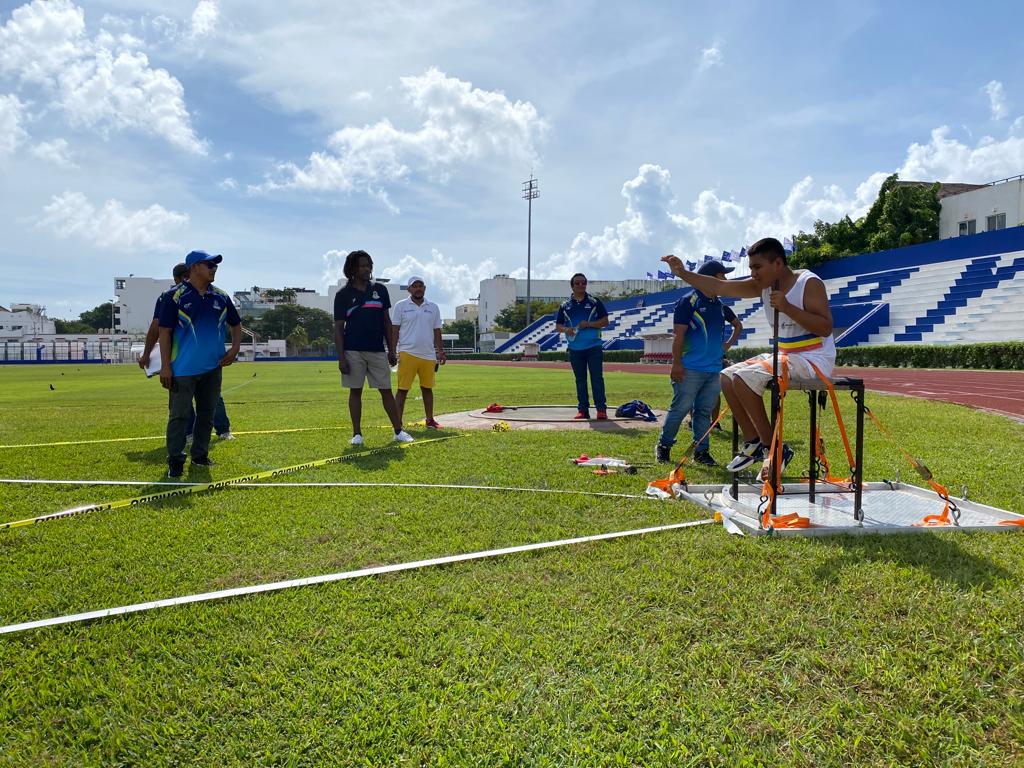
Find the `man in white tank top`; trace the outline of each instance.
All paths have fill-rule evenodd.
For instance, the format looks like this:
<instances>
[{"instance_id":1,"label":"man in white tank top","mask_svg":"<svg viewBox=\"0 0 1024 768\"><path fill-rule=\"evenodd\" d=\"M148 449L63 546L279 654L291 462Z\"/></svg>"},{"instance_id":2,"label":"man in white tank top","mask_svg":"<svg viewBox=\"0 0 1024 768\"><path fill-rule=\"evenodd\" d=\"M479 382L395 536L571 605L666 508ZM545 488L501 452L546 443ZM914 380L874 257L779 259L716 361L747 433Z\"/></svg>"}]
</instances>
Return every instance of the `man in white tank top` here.
<instances>
[{"instance_id":1,"label":"man in white tank top","mask_svg":"<svg viewBox=\"0 0 1024 768\"><path fill-rule=\"evenodd\" d=\"M673 273L703 293L736 298L761 298L770 325L774 324L775 311L779 313L779 342L780 363L784 355L791 378L814 379L818 375L831 376L835 358L832 318L827 294L823 281L808 270L793 270L788 266L783 245L775 238L763 238L748 249L750 276L744 279L721 281L686 270L678 257L672 255L663 257ZM722 390L743 434L745 443L726 469L732 472L740 471L757 461L767 459L771 438L771 427L762 396L772 378L772 353L766 353L724 369L721 375ZM793 457L793 449L784 444L782 450L782 471Z\"/></svg>"}]
</instances>

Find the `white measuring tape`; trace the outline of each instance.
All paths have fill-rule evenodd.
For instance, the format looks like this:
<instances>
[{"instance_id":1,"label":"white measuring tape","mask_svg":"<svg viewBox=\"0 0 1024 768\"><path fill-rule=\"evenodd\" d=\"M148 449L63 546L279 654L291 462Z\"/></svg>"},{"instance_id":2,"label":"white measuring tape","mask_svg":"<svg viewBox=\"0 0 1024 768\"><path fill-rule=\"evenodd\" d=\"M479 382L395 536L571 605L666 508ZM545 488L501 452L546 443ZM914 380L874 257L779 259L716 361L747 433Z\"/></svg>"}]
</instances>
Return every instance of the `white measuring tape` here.
<instances>
[{"instance_id":1,"label":"white measuring tape","mask_svg":"<svg viewBox=\"0 0 1024 768\"><path fill-rule=\"evenodd\" d=\"M315 585L470 561L612 539L629 537L665 531L712 524L715 520L707 519L631 530L495 549L330 574L235 588L171 598L27 622L0 627L0 634L8 634L47 627L77 623L164 608L276 591L297 587Z\"/></svg>"}]
</instances>

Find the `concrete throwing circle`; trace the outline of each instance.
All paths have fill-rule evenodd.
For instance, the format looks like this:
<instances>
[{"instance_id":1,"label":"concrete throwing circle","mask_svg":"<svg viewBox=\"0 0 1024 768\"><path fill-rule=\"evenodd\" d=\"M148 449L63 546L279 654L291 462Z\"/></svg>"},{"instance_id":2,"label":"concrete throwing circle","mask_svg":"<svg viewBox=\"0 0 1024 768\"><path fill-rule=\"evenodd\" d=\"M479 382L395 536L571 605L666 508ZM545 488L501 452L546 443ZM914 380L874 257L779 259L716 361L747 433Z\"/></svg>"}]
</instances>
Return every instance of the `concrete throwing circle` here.
<instances>
[{"instance_id":1,"label":"concrete throwing circle","mask_svg":"<svg viewBox=\"0 0 1024 768\"><path fill-rule=\"evenodd\" d=\"M648 422L643 420L615 417L613 409L608 410L608 420L576 420L577 407L570 405L530 405L526 406L505 406L503 411L498 413L485 412L482 408L437 417L443 427L490 430L499 422L506 422L511 429L550 430L584 430L619 431L629 429L651 430L660 428L664 412L655 410L658 421Z\"/></svg>"}]
</instances>

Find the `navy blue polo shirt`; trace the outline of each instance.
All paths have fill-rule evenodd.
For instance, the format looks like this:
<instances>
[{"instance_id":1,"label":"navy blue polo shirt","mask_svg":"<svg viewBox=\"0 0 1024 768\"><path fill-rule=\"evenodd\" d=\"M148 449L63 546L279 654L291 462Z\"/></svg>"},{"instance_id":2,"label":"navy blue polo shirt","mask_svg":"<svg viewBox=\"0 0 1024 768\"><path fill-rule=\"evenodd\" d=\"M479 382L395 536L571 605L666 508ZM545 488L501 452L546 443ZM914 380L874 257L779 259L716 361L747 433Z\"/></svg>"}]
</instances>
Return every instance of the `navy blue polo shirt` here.
<instances>
[{"instance_id":1,"label":"navy blue polo shirt","mask_svg":"<svg viewBox=\"0 0 1024 768\"><path fill-rule=\"evenodd\" d=\"M225 327L240 325L240 317L228 294L211 284L202 295L186 281L163 294L158 301L160 311L159 327L172 329L171 363L173 376L188 376L199 375L216 369L225 353Z\"/></svg>"},{"instance_id":2,"label":"navy blue polo shirt","mask_svg":"<svg viewBox=\"0 0 1024 768\"><path fill-rule=\"evenodd\" d=\"M581 302L571 297L560 306L556 318L556 324L569 327L578 328L580 321L596 321L608 316L608 313L601 300L593 297L587 292ZM573 337L567 338L569 350L583 350L602 345L601 330L594 328L587 328L577 331Z\"/></svg>"},{"instance_id":3,"label":"navy blue polo shirt","mask_svg":"<svg viewBox=\"0 0 1024 768\"><path fill-rule=\"evenodd\" d=\"M366 291L357 290L350 282L335 294L334 311L335 322L344 321L343 345L345 350L372 352L383 352L385 344L385 323L391 304L388 292L384 285L377 283L371 284Z\"/></svg>"},{"instance_id":4,"label":"navy blue polo shirt","mask_svg":"<svg viewBox=\"0 0 1024 768\"><path fill-rule=\"evenodd\" d=\"M673 323L677 326L681 325L686 326L686 332L682 362L684 369L703 372L717 372L722 370L723 342L723 333L726 320L730 322L736 317L733 311L718 298L710 298L696 290L678 300L674 310Z\"/></svg>"}]
</instances>

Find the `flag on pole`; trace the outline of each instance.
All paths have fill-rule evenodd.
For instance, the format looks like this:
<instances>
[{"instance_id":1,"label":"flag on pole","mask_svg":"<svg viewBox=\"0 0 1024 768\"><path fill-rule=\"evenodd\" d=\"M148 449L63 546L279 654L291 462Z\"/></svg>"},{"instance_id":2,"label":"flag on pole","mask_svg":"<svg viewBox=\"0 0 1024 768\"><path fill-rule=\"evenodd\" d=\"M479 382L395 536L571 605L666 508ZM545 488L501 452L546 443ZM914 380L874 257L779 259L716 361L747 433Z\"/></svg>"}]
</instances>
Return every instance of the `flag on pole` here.
<instances>
[{"instance_id":1,"label":"flag on pole","mask_svg":"<svg viewBox=\"0 0 1024 768\"><path fill-rule=\"evenodd\" d=\"M689 271L694 271L697 267L697 262L695 261L687 261L686 266Z\"/></svg>"},{"instance_id":2,"label":"flag on pole","mask_svg":"<svg viewBox=\"0 0 1024 768\"><path fill-rule=\"evenodd\" d=\"M714 257L711 255L705 255L703 259L703 263L707 263L714 260Z\"/></svg>"},{"instance_id":3,"label":"flag on pole","mask_svg":"<svg viewBox=\"0 0 1024 768\"><path fill-rule=\"evenodd\" d=\"M740 251L737 258L737 262L741 261L747 257L747 250L745 246L740 249Z\"/></svg>"},{"instance_id":4,"label":"flag on pole","mask_svg":"<svg viewBox=\"0 0 1024 768\"><path fill-rule=\"evenodd\" d=\"M653 274L650 272L646 272L646 277L651 280L653 280L655 279L654 274Z\"/></svg>"},{"instance_id":5,"label":"flag on pole","mask_svg":"<svg viewBox=\"0 0 1024 768\"><path fill-rule=\"evenodd\" d=\"M723 251L722 261L726 263L731 263L733 260L733 256L731 251Z\"/></svg>"},{"instance_id":6,"label":"flag on pole","mask_svg":"<svg viewBox=\"0 0 1024 768\"><path fill-rule=\"evenodd\" d=\"M673 279L675 276L671 271L665 272L658 270L658 279L661 280Z\"/></svg>"},{"instance_id":7,"label":"flag on pole","mask_svg":"<svg viewBox=\"0 0 1024 768\"><path fill-rule=\"evenodd\" d=\"M784 250L787 255L792 254L795 250L793 241L790 237L785 237L783 241L783 246Z\"/></svg>"}]
</instances>

